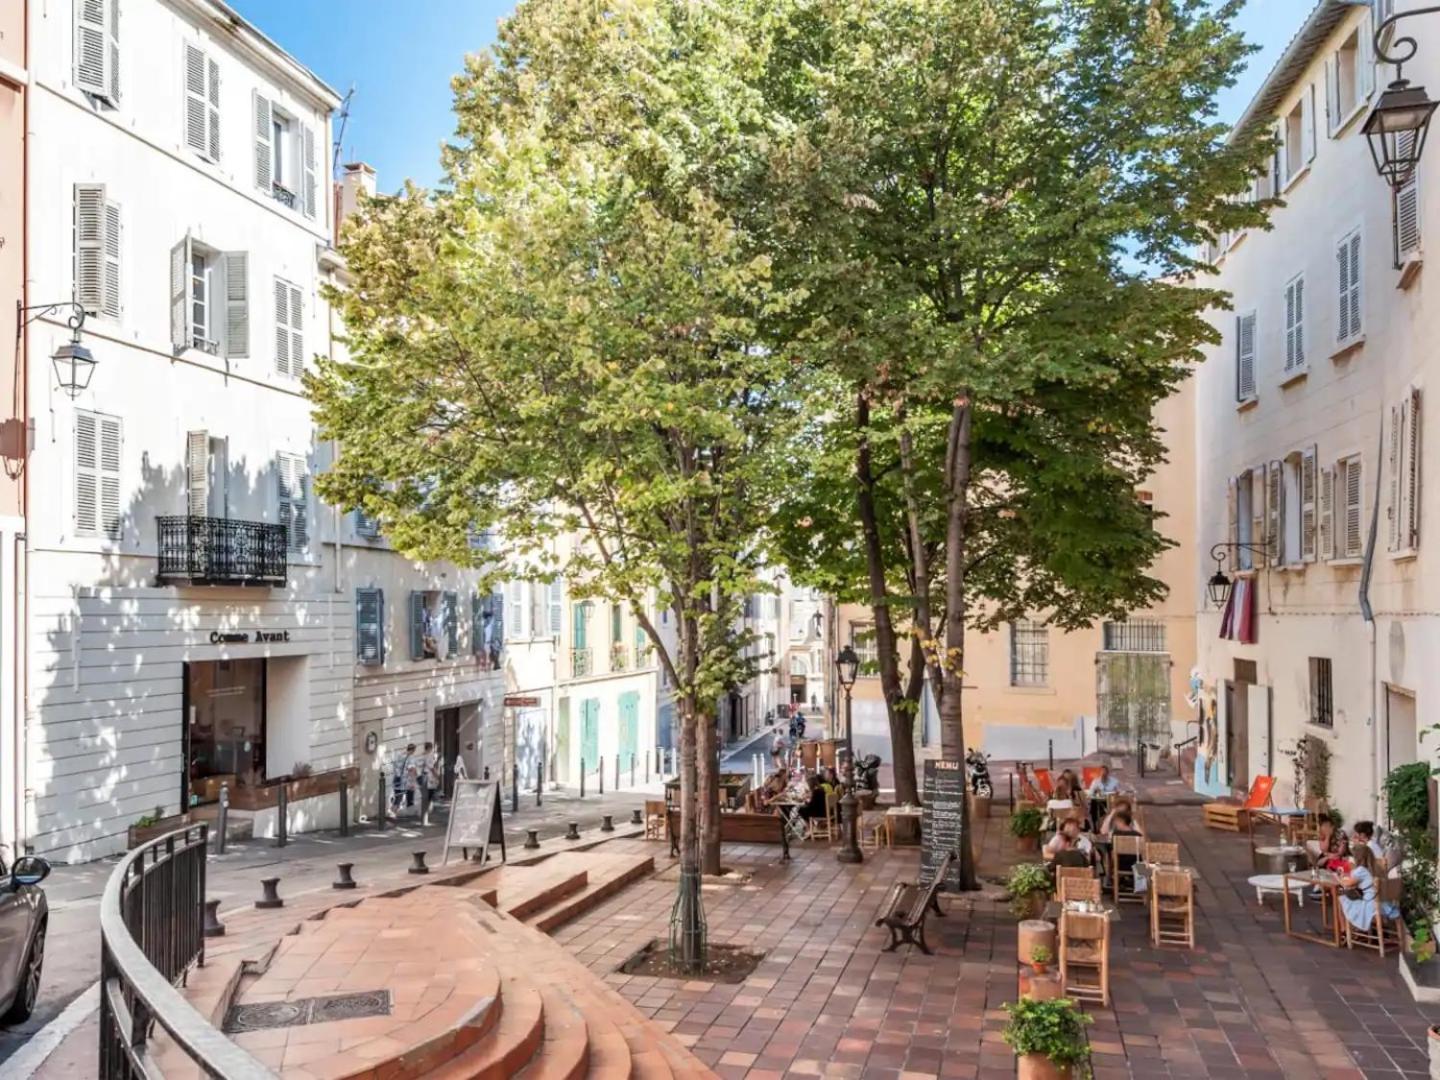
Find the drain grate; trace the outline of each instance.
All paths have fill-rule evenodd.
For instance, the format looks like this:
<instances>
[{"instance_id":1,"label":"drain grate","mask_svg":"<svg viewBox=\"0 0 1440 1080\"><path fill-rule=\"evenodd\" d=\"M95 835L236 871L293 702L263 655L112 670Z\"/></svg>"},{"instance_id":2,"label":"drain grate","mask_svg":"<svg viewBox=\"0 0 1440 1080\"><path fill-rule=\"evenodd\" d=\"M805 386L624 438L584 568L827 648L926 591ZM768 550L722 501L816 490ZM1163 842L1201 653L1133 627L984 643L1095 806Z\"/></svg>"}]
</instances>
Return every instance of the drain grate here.
<instances>
[{"instance_id":1,"label":"drain grate","mask_svg":"<svg viewBox=\"0 0 1440 1080\"><path fill-rule=\"evenodd\" d=\"M226 1015L223 1027L224 1032L231 1034L359 1018L390 1015L391 1009L390 991L382 990L309 998L286 1002L269 1002L233 1005Z\"/></svg>"}]
</instances>

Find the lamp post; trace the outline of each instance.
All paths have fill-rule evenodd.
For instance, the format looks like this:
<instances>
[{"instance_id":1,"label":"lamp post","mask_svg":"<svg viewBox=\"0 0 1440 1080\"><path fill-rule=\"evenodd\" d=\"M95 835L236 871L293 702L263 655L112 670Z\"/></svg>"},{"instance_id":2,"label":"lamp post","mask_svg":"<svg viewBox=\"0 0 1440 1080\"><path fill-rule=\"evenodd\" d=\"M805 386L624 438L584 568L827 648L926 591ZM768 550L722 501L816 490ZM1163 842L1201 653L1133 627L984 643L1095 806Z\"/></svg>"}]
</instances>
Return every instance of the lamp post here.
<instances>
[{"instance_id":1,"label":"lamp post","mask_svg":"<svg viewBox=\"0 0 1440 1080\"><path fill-rule=\"evenodd\" d=\"M1403 76L1403 65L1414 57L1418 47L1414 37L1396 38L1388 52L1382 41L1385 32L1401 19L1418 15L1440 13L1440 6L1431 6L1393 14L1378 25L1374 33L1374 52L1378 61L1396 65L1396 76L1376 101L1362 128L1367 138L1377 171L1396 190L1405 186L1412 177L1425 147L1430 121L1439 103L1430 100L1422 86L1411 86Z\"/></svg>"},{"instance_id":2,"label":"lamp post","mask_svg":"<svg viewBox=\"0 0 1440 1080\"><path fill-rule=\"evenodd\" d=\"M1223 570L1228 551L1248 551L1262 556L1268 556L1269 550L1268 545L1239 542L1222 542L1212 545L1209 556L1216 561L1216 570L1207 583L1207 593L1210 600L1217 607L1224 607L1229 597L1234 582Z\"/></svg>"},{"instance_id":3,"label":"lamp post","mask_svg":"<svg viewBox=\"0 0 1440 1080\"><path fill-rule=\"evenodd\" d=\"M840 802L842 841L836 855L838 863L857 864L864 862L858 843L858 801L855 792L853 733L851 702L851 692L858 673L859 659L852 646L847 644L836 657L837 678L845 694L846 747L847 763L845 793Z\"/></svg>"},{"instance_id":4,"label":"lamp post","mask_svg":"<svg viewBox=\"0 0 1440 1080\"><path fill-rule=\"evenodd\" d=\"M73 310L67 321L72 339L58 347L51 357L58 384L67 395L74 398L88 387L97 362L89 349L80 342L80 335L87 313L79 301L67 300L48 304L23 305L17 300L16 307L17 314L16 341L18 345L25 326L47 314L55 314L67 306ZM34 312L27 319L26 312Z\"/></svg>"}]
</instances>

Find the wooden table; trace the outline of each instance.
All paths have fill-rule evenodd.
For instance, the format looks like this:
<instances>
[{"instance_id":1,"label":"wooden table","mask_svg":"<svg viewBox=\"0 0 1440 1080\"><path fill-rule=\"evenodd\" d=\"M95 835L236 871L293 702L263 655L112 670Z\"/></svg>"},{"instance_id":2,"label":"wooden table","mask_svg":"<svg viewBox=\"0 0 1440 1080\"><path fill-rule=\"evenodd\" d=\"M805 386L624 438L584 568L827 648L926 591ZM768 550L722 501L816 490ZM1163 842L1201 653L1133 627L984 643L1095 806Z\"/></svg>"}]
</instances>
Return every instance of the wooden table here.
<instances>
[{"instance_id":1,"label":"wooden table","mask_svg":"<svg viewBox=\"0 0 1440 1080\"><path fill-rule=\"evenodd\" d=\"M1338 949L1343 946L1341 919L1338 902L1340 889L1339 878L1331 872L1322 870L1283 874L1281 890L1285 932L1288 936ZM1293 929L1291 921L1291 894L1292 884L1301 884L1306 887L1315 887L1321 889L1321 909L1322 925L1330 926L1331 934L1326 936Z\"/></svg>"}]
</instances>

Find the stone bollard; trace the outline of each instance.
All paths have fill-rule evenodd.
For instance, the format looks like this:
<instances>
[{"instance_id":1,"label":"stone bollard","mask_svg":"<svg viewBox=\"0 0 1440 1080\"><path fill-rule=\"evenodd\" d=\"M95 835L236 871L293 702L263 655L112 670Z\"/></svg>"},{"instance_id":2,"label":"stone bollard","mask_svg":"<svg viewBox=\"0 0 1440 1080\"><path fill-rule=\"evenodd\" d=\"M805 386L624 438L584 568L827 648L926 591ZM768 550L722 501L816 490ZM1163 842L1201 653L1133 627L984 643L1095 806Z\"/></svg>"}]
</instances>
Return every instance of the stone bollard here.
<instances>
[{"instance_id":1,"label":"stone bollard","mask_svg":"<svg viewBox=\"0 0 1440 1080\"><path fill-rule=\"evenodd\" d=\"M408 869L408 873L413 874L427 874L430 872L429 868L426 864L426 851L417 851L412 853L412 864Z\"/></svg>"},{"instance_id":2,"label":"stone bollard","mask_svg":"<svg viewBox=\"0 0 1440 1080\"><path fill-rule=\"evenodd\" d=\"M614 831L614 826L611 814L606 814L602 816L602 823L600 829L603 832L610 832Z\"/></svg>"},{"instance_id":3,"label":"stone bollard","mask_svg":"<svg viewBox=\"0 0 1440 1080\"><path fill-rule=\"evenodd\" d=\"M221 901L217 899L205 901L203 934L206 938L224 936L225 928L218 918L218 908Z\"/></svg>"},{"instance_id":4,"label":"stone bollard","mask_svg":"<svg viewBox=\"0 0 1440 1080\"><path fill-rule=\"evenodd\" d=\"M631 825L643 825L642 809L636 807L632 812Z\"/></svg>"},{"instance_id":5,"label":"stone bollard","mask_svg":"<svg viewBox=\"0 0 1440 1080\"><path fill-rule=\"evenodd\" d=\"M576 840L580 839L577 822L572 821L568 823L568 827L564 837L567 840Z\"/></svg>"},{"instance_id":6,"label":"stone bollard","mask_svg":"<svg viewBox=\"0 0 1440 1080\"><path fill-rule=\"evenodd\" d=\"M279 876L261 880L262 890L262 899L256 901L254 906L258 909L274 909L283 907L284 902L278 895L278 888Z\"/></svg>"},{"instance_id":7,"label":"stone bollard","mask_svg":"<svg viewBox=\"0 0 1440 1080\"><path fill-rule=\"evenodd\" d=\"M526 834L527 838L523 846L524 849L529 850L538 849L540 846L537 829L527 829Z\"/></svg>"},{"instance_id":8,"label":"stone bollard","mask_svg":"<svg viewBox=\"0 0 1440 1080\"><path fill-rule=\"evenodd\" d=\"M337 864L338 878L332 885L333 889L342 890L355 889L357 885L352 876L353 863L343 862Z\"/></svg>"}]
</instances>

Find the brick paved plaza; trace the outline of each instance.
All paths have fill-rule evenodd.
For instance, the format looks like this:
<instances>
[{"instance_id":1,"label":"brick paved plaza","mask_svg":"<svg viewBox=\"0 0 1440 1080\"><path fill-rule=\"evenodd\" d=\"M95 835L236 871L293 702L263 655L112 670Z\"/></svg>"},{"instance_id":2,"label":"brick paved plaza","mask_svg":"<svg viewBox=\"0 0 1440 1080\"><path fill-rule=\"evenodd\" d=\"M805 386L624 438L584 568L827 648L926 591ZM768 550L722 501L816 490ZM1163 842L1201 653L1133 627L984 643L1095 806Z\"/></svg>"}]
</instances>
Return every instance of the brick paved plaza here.
<instances>
[{"instance_id":1,"label":"brick paved plaza","mask_svg":"<svg viewBox=\"0 0 1440 1080\"><path fill-rule=\"evenodd\" d=\"M1001 1038L1004 1003L1017 998L1016 920L1001 902L944 899L947 917L931 922L932 958L910 948L884 954L885 933L871 924L891 881L915 877L918 850L883 851L858 870L838 865L829 848L799 848L791 865L778 865L774 848L726 846L726 865L753 875L747 886L706 886L705 899L711 941L753 946L768 955L743 986L684 983L621 975L615 970L636 948L664 933L676 886L662 872L560 929L555 936L645 1013L667 1028L722 1076L760 1078L825 1076L879 1080L1011 1077L1015 1060ZM1109 1008L1090 1007L1095 1077L1263 1077L1390 1078L1427 1076L1426 1027L1440 1012L1416 1006L1401 982L1394 958L1303 943L1284 936L1277 898L1256 906L1247 836L1206 831L1197 805L1162 804L1183 790L1156 784L1144 818L1152 838L1179 840L1184 863L1198 870L1196 950L1151 948L1144 908L1127 906L1112 942L1112 1000ZM1017 859L1000 808L983 826L981 875L998 876Z\"/></svg>"}]
</instances>

